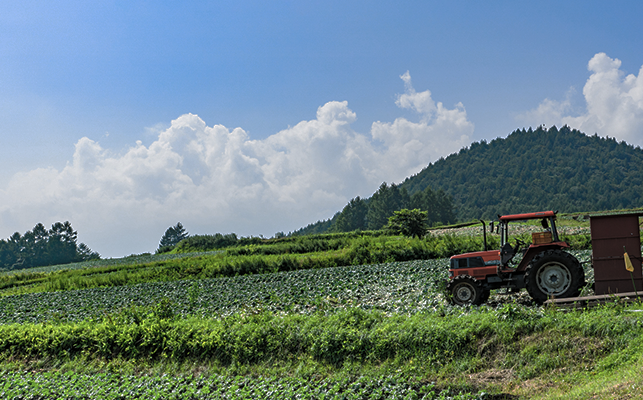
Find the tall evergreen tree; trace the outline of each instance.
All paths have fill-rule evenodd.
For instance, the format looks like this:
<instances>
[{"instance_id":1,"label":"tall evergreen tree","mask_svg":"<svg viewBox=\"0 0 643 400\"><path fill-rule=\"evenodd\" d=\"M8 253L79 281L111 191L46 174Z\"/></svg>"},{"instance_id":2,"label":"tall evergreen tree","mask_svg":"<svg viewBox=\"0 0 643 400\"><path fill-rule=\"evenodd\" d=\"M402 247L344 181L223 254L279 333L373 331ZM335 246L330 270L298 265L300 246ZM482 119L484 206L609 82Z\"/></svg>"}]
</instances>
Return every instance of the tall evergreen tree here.
<instances>
[{"instance_id":1,"label":"tall evergreen tree","mask_svg":"<svg viewBox=\"0 0 643 400\"><path fill-rule=\"evenodd\" d=\"M178 244L182 240L188 238L189 236L182 224L178 221L177 225L168 228L165 232L163 236L160 241L158 250L165 249L169 247L173 247Z\"/></svg>"},{"instance_id":2,"label":"tall evergreen tree","mask_svg":"<svg viewBox=\"0 0 643 400\"><path fill-rule=\"evenodd\" d=\"M32 230L25 232L22 238L20 251L25 267L34 267L48 264L46 260L48 259L47 249L47 245L49 233L48 231L42 223L38 223Z\"/></svg>"},{"instance_id":3,"label":"tall evergreen tree","mask_svg":"<svg viewBox=\"0 0 643 400\"><path fill-rule=\"evenodd\" d=\"M77 258L77 232L73 230L70 223L68 221L64 223L58 222L52 225L52 227L49 232L49 237L46 250L48 259L51 264L62 264L71 262Z\"/></svg>"},{"instance_id":4,"label":"tall evergreen tree","mask_svg":"<svg viewBox=\"0 0 643 400\"><path fill-rule=\"evenodd\" d=\"M356 230L362 230L366 229L366 216L368 208L364 200L363 200L358 196L355 198L351 199L349 203L345 206L334 222L332 230L338 232L348 232Z\"/></svg>"},{"instance_id":5,"label":"tall evergreen tree","mask_svg":"<svg viewBox=\"0 0 643 400\"><path fill-rule=\"evenodd\" d=\"M433 225L437 223L446 224L455 222L455 214L453 208L453 201L441 188L437 191L433 191L429 185L424 190L414 193L410 198L410 208L422 210L427 212L427 222L429 225Z\"/></svg>"},{"instance_id":6,"label":"tall evergreen tree","mask_svg":"<svg viewBox=\"0 0 643 400\"><path fill-rule=\"evenodd\" d=\"M80 243L78 246L77 252L77 256L78 260L83 261L98 259L100 259L100 255L99 253L92 250L84 243Z\"/></svg>"}]
</instances>

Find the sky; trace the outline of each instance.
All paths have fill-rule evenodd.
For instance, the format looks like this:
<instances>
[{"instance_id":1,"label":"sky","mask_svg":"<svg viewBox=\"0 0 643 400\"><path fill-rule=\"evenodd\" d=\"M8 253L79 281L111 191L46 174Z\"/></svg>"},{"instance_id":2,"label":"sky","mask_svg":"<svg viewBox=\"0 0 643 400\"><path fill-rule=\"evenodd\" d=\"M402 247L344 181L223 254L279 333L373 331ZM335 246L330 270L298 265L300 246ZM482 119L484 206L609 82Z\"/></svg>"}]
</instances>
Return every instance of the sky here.
<instances>
[{"instance_id":1,"label":"sky","mask_svg":"<svg viewBox=\"0 0 643 400\"><path fill-rule=\"evenodd\" d=\"M562 1L271 1L56 1L3 1L0 27L0 239L29 230L39 223L49 226L58 221L70 221L82 241L106 258L154 251L166 229L180 221L190 234L235 233L240 236L272 236L278 232L289 232L330 217L356 196L369 197L382 182L399 183L433 162L477 141L505 137L516 129L566 124L591 135L614 137L640 147L643 143L643 1Z\"/></svg>"}]
</instances>

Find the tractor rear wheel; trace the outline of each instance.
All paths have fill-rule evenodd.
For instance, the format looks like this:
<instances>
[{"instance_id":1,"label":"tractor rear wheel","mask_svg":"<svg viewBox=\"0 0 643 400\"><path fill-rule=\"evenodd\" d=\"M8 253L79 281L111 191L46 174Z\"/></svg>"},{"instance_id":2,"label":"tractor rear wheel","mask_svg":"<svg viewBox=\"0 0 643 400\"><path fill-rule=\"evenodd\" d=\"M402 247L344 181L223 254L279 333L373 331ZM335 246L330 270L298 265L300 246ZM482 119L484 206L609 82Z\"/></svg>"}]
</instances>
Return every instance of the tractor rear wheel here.
<instances>
[{"instance_id":1,"label":"tractor rear wheel","mask_svg":"<svg viewBox=\"0 0 643 400\"><path fill-rule=\"evenodd\" d=\"M447 284L447 290L449 294L451 303L457 305L478 305L482 304L484 291L479 282L474 278L467 275L461 275L456 277Z\"/></svg>"},{"instance_id":2,"label":"tractor rear wheel","mask_svg":"<svg viewBox=\"0 0 643 400\"><path fill-rule=\"evenodd\" d=\"M574 297L578 295L584 283L584 271L578 260L570 254L561 250L556 249L554 250L548 250L540 253L533 258L525 271L525 285L530 295L536 303L541 304L549 298L559 298Z\"/></svg>"}]
</instances>

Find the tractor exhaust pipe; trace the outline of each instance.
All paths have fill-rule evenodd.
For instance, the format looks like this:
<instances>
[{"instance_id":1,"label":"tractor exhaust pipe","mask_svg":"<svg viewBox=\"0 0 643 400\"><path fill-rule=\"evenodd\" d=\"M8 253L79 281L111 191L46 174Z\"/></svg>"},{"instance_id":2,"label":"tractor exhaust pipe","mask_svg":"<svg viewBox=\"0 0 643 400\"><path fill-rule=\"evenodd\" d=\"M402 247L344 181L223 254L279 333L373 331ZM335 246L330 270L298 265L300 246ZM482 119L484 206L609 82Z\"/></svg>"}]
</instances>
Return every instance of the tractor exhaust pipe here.
<instances>
[{"instance_id":1,"label":"tractor exhaust pipe","mask_svg":"<svg viewBox=\"0 0 643 400\"><path fill-rule=\"evenodd\" d=\"M486 230L486 226L484 221L482 220L480 220L483 226L483 233L484 247L484 251L487 251L487 243Z\"/></svg>"}]
</instances>

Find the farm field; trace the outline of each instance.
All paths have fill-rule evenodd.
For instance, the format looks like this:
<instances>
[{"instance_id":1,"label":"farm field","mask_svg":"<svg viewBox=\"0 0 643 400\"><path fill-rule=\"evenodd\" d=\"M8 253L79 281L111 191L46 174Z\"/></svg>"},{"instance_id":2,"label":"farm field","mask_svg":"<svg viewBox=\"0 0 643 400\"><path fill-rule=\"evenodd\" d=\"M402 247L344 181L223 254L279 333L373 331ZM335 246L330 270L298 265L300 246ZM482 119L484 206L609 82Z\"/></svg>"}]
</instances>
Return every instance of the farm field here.
<instances>
[{"instance_id":1,"label":"farm field","mask_svg":"<svg viewBox=\"0 0 643 400\"><path fill-rule=\"evenodd\" d=\"M185 279L170 279L170 275L144 282L134 280L106 285L88 284L86 289L64 289L37 285L54 277L74 273L64 279L91 281L92 269L110 268L153 271L183 268L192 260L210 260L222 254L195 254L131 264L122 263L24 272L30 285L7 286L0 291L0 398L328 398L408 399L592 398L639 398L643 380L632 368L642 361L643 316L638 311L642 304L613 304L591 310L564 312L532 305L527 293L507 294L494 292L486 306L461 308L448 305L443 294L448 262L446 258L372 263L327 267L303 263L290 270L248 269L224 276L204 277L198 267ZM386 251L385 243L409 243L406 239L362 238L358 247ZM280 255L259 255L261 246L252 246L235 256L266 260ZM330 257L343 251L335 248L326 252L300 253L300 257ZM589 258L589 250L576 250L575 255L582 260ZM32 289L13 295L17 287ZM456 252L460 239L451 239ZM471 244L465 235L463 247Z\"/></svg>"}]
</instances>

